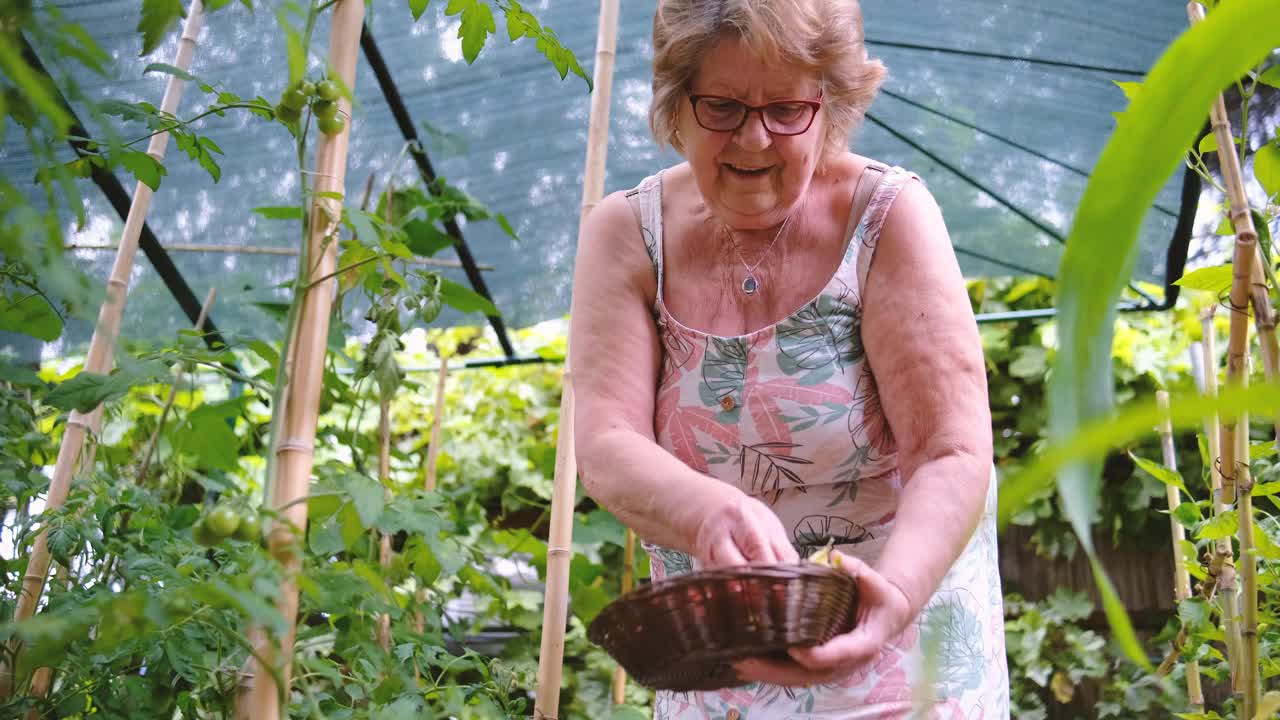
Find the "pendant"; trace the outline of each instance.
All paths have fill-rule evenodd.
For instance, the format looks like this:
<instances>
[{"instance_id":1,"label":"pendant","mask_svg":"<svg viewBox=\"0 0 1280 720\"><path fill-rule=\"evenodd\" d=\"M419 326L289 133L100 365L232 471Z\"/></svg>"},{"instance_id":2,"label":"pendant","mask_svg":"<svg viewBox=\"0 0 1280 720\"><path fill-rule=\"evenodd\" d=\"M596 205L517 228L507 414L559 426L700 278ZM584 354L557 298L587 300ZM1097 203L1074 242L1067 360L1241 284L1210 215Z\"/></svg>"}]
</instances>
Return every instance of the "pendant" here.
<instances>
[{"instance_id":1,"label":"pendant","mask_svg":"<svg viewBox=\"0 0 1280 720\"><path fill-rule=\"evenodd\" d=\"M754 295L758 289L758 282L753 275L749 275L742 281L742 290L748 295Z\"/></svg>"}]
</instances>

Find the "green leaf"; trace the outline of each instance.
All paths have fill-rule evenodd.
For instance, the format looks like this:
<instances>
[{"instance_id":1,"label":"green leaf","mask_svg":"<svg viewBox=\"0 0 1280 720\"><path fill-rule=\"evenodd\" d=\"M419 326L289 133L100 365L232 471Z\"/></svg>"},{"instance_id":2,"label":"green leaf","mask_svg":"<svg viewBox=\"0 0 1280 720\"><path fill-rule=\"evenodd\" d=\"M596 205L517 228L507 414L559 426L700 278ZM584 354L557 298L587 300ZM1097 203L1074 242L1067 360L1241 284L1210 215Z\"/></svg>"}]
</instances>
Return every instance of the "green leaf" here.
<instances>
[{"instance_id":1,"label":"green leaf","mask_svg":"<svg viewBox=\"0 0 1280 720\"><path fill-rule=\"evenodd\" d=\"M519 239L514 229L507 218L501 213L495 213L493 218L505 233L514 240L518 240Z\"/></svg>"},{"instance_id":2,"label":"green leaf","mask_svg":"<svg viewBox=\"0 0 1280 720\"><path fill-rule=\"evenodd\" d=\"M173 131L172 136L176 145L182 150L193 160L197 161L211 176L215 183L219 181L221 172L219 165L213 158L213 153L222 154L221 150L212 139L200 137L191 133L179 131Z\"/></svg>"},{"instance_id":3,"label":"green leaf","mask_svg":"<svg viewBox=\"0 0 1280 720\"><path fill-rule=\"evenodd\" d=\"M1076 213L1059 271L1058 314L1059 349L1047 389L1050 410L1049 437L1052 443L1070 443L1095 431L1089 423L1110 413L1113 402L1112 350L1117 301L1130 280L1137 253L1140 223L1162 187L1178 166L1203 125L1205 112L1221 91L1267 56L1280 41L1280 4L1270 0L1237 0L1225 4L1178 37L1156 62L1126 110L1118 116L1116 130L1098 158ZM1100 478L1097 458L1087 453L1060 455L1056 478L1061 505L1086 553L1091 557L1107 615L1122 649L1137 663L1149 668L1124 610L1095 555L1090 525L1099 510ZM1158 416L1144 430L1156 426Z\"/></svg>"},{"instance_id":4,"label":"green leaf","mask_svg":"<svg viewBox=\"0 0 1280 720\"><path fill-rule=\"evenodd\" d=\"M1280 451L1272 441L1260 441L1251 443L1249 451L1250 460L1253 461L1270 457L1275 455Z\"/></svg>"},{"instance_id":5,"label":"green leaf","mask_svg":"<svg viewBox=\"0 0 1280 720\"><path fill-rule=\"evenodd\" d=\"M63 319L41 294L33 293L11 298L0 294L0 331L7 331L28 335L47 342L52 342L61 336L63 328Z\"/></svg>"},{"instance_id":6,"label":"green leaf","mask_svg":"<svg viewBox=\"0 0 1280 720\"><path fill-rule=\"evenodd\" d=\"M1216 294L1220 294L1229 290L1231 286L1232 276L1232 264L1199 268L1183 275L1175 284L1188 289L1205 291Z\"/></svg>"},{"instance_id":7,"label":"green leaf","mask_svg":"<svg viewBox=\"0 0 1280 720\"><path fill-rule=\"evenodd\" d=\"M572 534L572 541L576 544L588 545L602 543L611 543L619 547L623 547L625 535L625 528L612 513L606 510L597 508L584 516L575 516L575 522Z\"/></svg>"},{"instance_id":8,"label":"green leaf","mask_svg":"<svg viewBox=\"0 0 1280 720\"><path fill-rule=\"evenodd\" d=\"M46 384L36 372L24 367L8 364L0 358L0 380L18 387L37 388L42 387Z\"/></svg>"},{"instance_id":9,"label":"green leaf","mask_svg":"<svg viewBox=\"0 0 1280 720\"><path fill-rule=\"evenodd\" d=\"M1258 77L1258 82L1280 89L1280 63L1269 68Z\"/></svg>"},{"instance_id":10,"label":"green leaf","mask_svg":"<svg viewBox=\"0 0 1280 720\"><path fill-rule=\"evenodd\" d=\"M290 220L301 221L303 218L303 213L301 208L297 206L265 206L253 208L253 212L263 216L265 219L276 220Z\"/></svg>"},{"instance_id":11,"label":"green leaf","mask_svg":"<svg viewBox=\"0 0 1280 720\"><path fill-rule=\"evenodd\" d=\"M125 151L119 158L119 162L134 175L136 179L149 187L154 191L159 188L162 176L168 174L163 165L145 152L135 151Z\"/></svg>"},{"instance_id":12,"label":"green leaf","mask_svg":"<svg viewBox=\"0 0 1280 720\"><path fill-rule=\"evenodd\" d=\"M1198 145L1198 150L1201 154L1214 153L1218 151L1219 147L1216 134L1211 132L1205 135L1200 141ZM1240 138L1235 137L1232 142L1237 146L1242 142Z\"/></svg>"},{"instance_id":13,"label":"green leaf","mask_svg":"<svg viewBox=\"0 0 1280 720\"><path fill-rule=\"evenodd\" d=\"M238 469L240 441L231 424L240 412L240 402L230 402L217 404L203 405L190 413L180 435L175 444L183 450L192 453L203 467L231 471Z\"/></svg>"},{"instance_id":14,"label":"green leaf","mask_svg":"<svg viewBox=\"0 0 1280 720\"><path fill-rule=\"evenodd\" d=\"M126 369L120 369L109 375L81 372L74 377L55 386L45 397L45 403L63 410L73 409L85 414L102 403L124 396L131 387L169 377L168 368L160 361L140 364Z\"/></svg>"},{"instance_id":15,"label":"green leaf","mask_svg":"<svg viewBox=\"0 0 1280 720\"><path fill-rule=\"evenodd\" d=\"M1113 81L1114 84L1121 89L1128 101L1133 102L1139 94L1142 87L1142 82L1134 81Z\"/></svg>"},{"instance_id":16,"label":"green leaf","mask_svg":"<svg viewBox=\"0 0 1280 720\"><path fill-rule=\"evenodd\" d=\"M1280 493L1280 481L1272 481L1274 482L1259 483L1254 486L1250 496L1256 497L1269 496Z\"/></svg>"},{"instance_id":17,"label":"green leaf","mask_svg":"<svg viewBox=\"0 0 1280 720\"><path fill-rule=\"evenodd\" d=\"M156 49L168 33L176 24L178 19L187 17L180 0L143 0L140 19L135 30L143 35L142 49L139 56L147 56Z\"/></svg>"},{"instance_id":18,"label":"green leaf","mask_svg":"<svg viewBox=\"0 0 1280 720\"><path fill-rule=\"evenodd\" d=\"M337 515L341 538L346 548L351 550L365 535L365 529L358 511L353 503L347 503L342 506Z\"/></svg>"},{"instance_id":19,"label":"green leaf","mask_svg":"<svg viewBox=\"0 0 1280 720\"><path fill-rule=\"evenodd\" d=\"M597 585L581 585L571 593L571 602L574 613L581 619L584 624L589 624L612 599L607 591Z\"/></svg>"},{"instance_id":20,"label":"green leaf","mask_svg":"<svg viewBox=\"0 0 1280 720\"><path fill-rule=\"evenodd\" d=\"M1198 505L1195 501L1188 500L1181 503L1172 511L1173 516L1183 526L1189 528L1193 528L1201 522L1203 518Z\"/></svg>"},{"instance_id":21,"label":"green leaf","mask_svg":"<svg viewBox=\"0 0 1280 720\"><path fill-rule=\"evenodd\" d=\"M1046 601L1047 606L1045 610L1046 617L1062 623L1082 621L1094 612L1094 605L1085 593L1064 587L1058 587Z\"/></svg>"},{"instance_id":22,"label":"green leaf","mask_svg":"<svg viewBox=\"0 0 1280 720\"><path fill-rule=\"evenodd\" d=\"M462 39L463 56L468 64L473 63L486 42L489 35L496 32L496 25L489 6L479 0L450 0L445 12L448 17L461 13L461 23L457 36Z\"/></svg>"},{"instance_id":23,"label":"green leaf","mask_svg":"<svg viewBox=\"0 0 1280 720\"><path fill-rule=\"evenodd\" d=\"M1272 691L1265 693L1258 705L1253 720L1268 720L1274 717L1278 710L1280 712L1280 691Z\"/></svg>"},{"instance_id":24,"label":"green leaf","mask_svg":"<svg viewBox=\"0 0 1280 720\"><path fill-rule=\"evenodd\" d=\"M37 109L54 124L59 133L71 125L72 120L70 115L59 100L53 84L44 76L36 72L21 56L17 49L18 44L6 38L5 42L0 42L0 68L8 80L16 85L24 99Z\"/></svg>"},{"instance_id":25,"label":"green leaf","mask_svg":"<svg viewBox=\"0 0 1280 720\"><path fill-rule=\"evenodd\" d=\"M1047 350L1042 345L1022 345L1015 350L1015 358L1009 363L1009 374L1014 377L1022 379L1043 378L1047 370Z\"/></svg>"},{"instance_id":26,"label":"green leaf","mask_svg":"<svg viewBox=\"0 0 1280 720\"><path fill-rule=\"evenodd\" d=\"M185 81L198 83L202 82L199 78L187 71L176 66L166 63L151 63L146 66L143 71L144 76L152 72L157 72L172 75Z\"/></svg>"},{"instance_id":27,"label":"green leaf","mask_svg":"<svg viewBox=\"0 0 1280 720\"><path fill-rule=\"evenodd\" d=\"M1198 540L1214 540L1226 538L1235 534L1239 527L1239 518L1237 510L1229 510L1216 515L1206 522L1196 534Z\"/></svg>"},{"instance_id":28,"label":"green leaf","mask_svg":"<svg viewBox=\"0 0 1280 720\"><path fill-rule=\"evenodd\" d=\"M1199 597L1193 597L1181 601L1178 605L1178 614L1183 623L1193 630L1209 625L1210 619L1210 607L1204 599Z\"/></svg>"},{"instance_id":29,"label":"green leaf","mask_svg":"<svg viewBox=\"0 0 1280 720\"><path fill-rule=\"evenodd\" d=\"M1254 523L1254 548L1257 555L1266 560L1276 562L1280 562L1280 547L1272 540L1270 536L1259 522L1255 518Z\"/></svg>"},{"instance_id":30,"label":"green leaf","mask_svg":"<svg viewBox=\"0 0 1280 720\"><path fill-rule=\"evenodd\" d=\"M410 559L410 563L414 573L421 579L425 587L430 587L440 575L442 571L441 564L435 555L429 543L419 540L413 544L413 550L407 553Z\"/></svg>"},{"instance_id":31,"label":"green leaf","mask_svg":"<svg viewBox=\"0 0 1280 720\"><path fill-rule=\"evenodd\" d=\"M418 21L428 8L430 0L409 0L409 8L415 22Z\"/></svg>"},{"instance_id":32,"label":"green leaf","mask_svg":"<svg viewBox=\"0 0 1280 720\"><path fill-rule=\"evenodd\" d=\"M1127 405L1111 417L1090 421L1068 439L1052 441L1000 484L999 516L1001 525L1007 525L1014 514L1052 484L1057 473L1069 463L1083 459L1098 461L1111 449L1151 435L1164 417L1153 397ZM1273 415L1280 410L1280 385L1263 382L1245 388L1226 386L1217 397L1208 398L1195 393L1178 393L1171 397L1170 421L1175 429L1200 429L1205 418L1216 413L1222 417L1233 416L1245 411L1259 415Z\"/></svg>"},{"instance_id":33,"label":"green leaf","mask_svg":"<svg viewBox=\"0 0 1280 720\"><path fill-rule=\"evenodd\" d=\"M1214 232L1215 235L1222 236L1230 236L1235 234L1233 224L1228 214L1224 214L1217 227Z\"/></svg>"},{"instance_id":34,"label":"green leaf","mask_svg":"<svg viewBox=\"0 0 1280 720\"><path fill-rule=\"evenodd\" d=\"M62 524L50 529L47 538L47 546L53 559L62 565L69 568L73 557L79 550L83 542L81 535L73 525Z\"/></svg>"},{"instance_id":35,"label":"green leaf","mask_svg":"<svg viewBox=\"0 0 1280 720\"><path fill-rule=\"evenodd\" d=\"M346 218L357 240L367 247L378 247L380 243L380 238L370 214L357 208L347 210Z\"/></svg>"},{"instance_id":36,"label":"green leaf","mask_svg":"<svg viewBox=\"0 0 1280 720\"><path fill-rule=\"evenodd\" d=\"M1148 474L1165 484L1178 488L1185 496L1190 496L1190 492L1188 491L1180 474L1166 466L1129 453L1131 457L1140 468Z\"/></svg>"},{"instance_id":37,"label":"green leaf","mask_svg":"<svg viewBox=\"0 0 1280 720\"><path fill-rule=\"evenodd\" d=\"M346 490L351 498L363 528L368 529L374 527L384 510L385 504L385 496L383 487L377 482L364 475L350 472L346 476Z\"/></svg>"},{"instance_id":38,"label":"green leaf","mask_svg":"<svg viewBox=\"0 0 1280 720\"><path fill-rule=\"evenodd\" d=\"M378 592L382 595L384 599L391 603L395 604L395 596L388 587L386 579L375 569L365 561L357 559L353 563L352 568L355 574L365 580L370 586L374 590Z\"/></svg>"},{"instance_id":39,"label":"green leaf","mask_svg":"<svg viewBox=\"0 0 1280 720\"><path fill-rule=\"evenodd\" d=\"M408 247L416 255L424 257L430 257L441 250L451 247L455 244L454 238L439 229L434 222L417 219L406 222L403 228L406 234Z\"/></svg>"},{"instance_id":40,"label":"green leaf","mask_svg":"<svg viewBox=\"0 0 1280 720\"><path fill-rule=\"evenodd\" d=\"M1257 150L1254 154L1254 161L1253 168L1255 177L1270 199L1274 197L1280 192L1280 147L1273 143L1268 143Z\"/></svg>"},{"instance_id":41,"label":"green leaf","mask_svg":"<svg viewBox=\"0 0 1280 720\"><path fill-rule=\"evenodd\" d=\"M313 486L312 491L308 497L308 519L313 522L319 522L335 514L340 508L343 503L341 496L335 492L319 490Z\"/></svg>"},{"instance_id":42,"label":"green leaf","mask_svg":"<svg viewBox=\"0 0 1280 720\"><path fill-rule=\"evenodd\" d=\"M341 523L336 520L321 524L315 519L311 519L308 537L308 546L312 553L321 558L327 558L344 550L346 546L341 531Z\"/></svg>"},{"instance_id":43,"label":"green leaf","mask_svg":"<svg viewBox=\"0 0 1280 720\"><path fill-rule=\"evenodd\" d=\"M445 304L463 313L479 312L492 317L500 316L499 312L491 302L471 289L441 276L441 296Z\"/></svg>"},{"instance_id":44,"label":"green leaf","mask_svg":"<svg viewBox=\"0 0 1280 720\"><path fill-rule=\"evenodd\" d=\"M307 61L307 48L304 47L302 37L287 19L283 12L277 12L278 23L284 31L286 43L286 53L289 72L288 84L291 86L301 81L305 74Z\"/></svg>"}]
</instances>

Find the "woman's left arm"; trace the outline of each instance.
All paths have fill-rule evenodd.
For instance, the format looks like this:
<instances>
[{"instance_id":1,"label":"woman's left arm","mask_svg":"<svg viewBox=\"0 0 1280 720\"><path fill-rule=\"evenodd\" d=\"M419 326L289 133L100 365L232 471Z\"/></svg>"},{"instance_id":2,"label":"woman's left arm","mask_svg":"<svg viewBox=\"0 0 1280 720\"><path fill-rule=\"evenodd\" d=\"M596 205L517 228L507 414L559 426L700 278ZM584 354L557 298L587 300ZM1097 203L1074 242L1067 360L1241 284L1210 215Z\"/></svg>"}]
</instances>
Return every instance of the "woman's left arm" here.
<instances>
[{"instance_id":1,"label":"woman's left arm","mask_svg":"<svg viewBox=\"0 0 1280 720\"><path fill-rule=\"evenodd\" d=\"M992 430L984 359L980 339L967 291L938 206L923 185L912 180L901 190L886 219L863 294L863 335L869 364L876 379L884 412L896 441L904 487L892 531L875 569L906 596L910 619L914 619L928 601L973 534L984 508L992 465Z\"/></svg>"},{"instance_id":2,"label":"woman's left arm","mask_svg":"<svg viewBox=\"0 0 1280 720\"><path fill-rule=\"evenodd\" d=\"M992 433L982 346L964 282L938 206L923 185L911 180L899 193L886 218L863 293L862 335L887 421L895 437L904 487L891 533L874 568L842 555L842 567L859 579L860 599L857 628L819 647L792 650L795 664L761 659L743 662L738 669L747 678L788 685L806 685L845 676L871 660L920 613L972 536L984 508L992 462Z\"/></svg>"}]
</instances>

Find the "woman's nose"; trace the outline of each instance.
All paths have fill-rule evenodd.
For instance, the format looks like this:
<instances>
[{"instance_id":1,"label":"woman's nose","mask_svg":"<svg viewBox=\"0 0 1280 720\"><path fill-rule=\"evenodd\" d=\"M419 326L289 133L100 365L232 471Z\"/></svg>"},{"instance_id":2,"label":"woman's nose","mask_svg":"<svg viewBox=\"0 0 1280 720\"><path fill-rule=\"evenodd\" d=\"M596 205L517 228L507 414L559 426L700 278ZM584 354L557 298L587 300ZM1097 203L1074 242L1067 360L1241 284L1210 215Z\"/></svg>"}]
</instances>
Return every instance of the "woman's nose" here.
<instances>
[{"instance_id":1,"label":"woman's nose","mask_svg":"<svg viewBox=\"0 0 1280 720\"><path fill-rule=\"evenodd\" d=\"M735 134L735 142L745 150L756 152L766 149L772 143L772 138L764 125L762 113L754 111L749 111L744 123Z\"/></svg>"}]
</instances>

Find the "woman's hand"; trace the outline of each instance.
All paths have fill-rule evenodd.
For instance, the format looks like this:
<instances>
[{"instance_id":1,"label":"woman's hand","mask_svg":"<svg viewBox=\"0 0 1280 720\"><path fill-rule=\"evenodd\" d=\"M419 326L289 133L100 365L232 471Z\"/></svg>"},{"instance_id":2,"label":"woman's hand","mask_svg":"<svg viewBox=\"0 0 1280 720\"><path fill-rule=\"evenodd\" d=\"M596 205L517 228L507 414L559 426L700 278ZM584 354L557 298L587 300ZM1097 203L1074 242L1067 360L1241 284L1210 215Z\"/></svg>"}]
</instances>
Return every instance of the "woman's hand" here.
<instances>
[{"instance_id":1,"label":"woman's hand","mask_svg":"<svg viewBox=\"0 0 1280 720\"><path fill-rule=\"evenodd\" d=\"M705 513L697 528L694 540L695 555L705 569L757 563L780 564L799 562L798 554L791 544L780 520L766 504L727 485L718 484L715 494L704 503Z\"/></svg>"},{"instance_id":2,"label":"woman's hand","mask_svg":"<svg viewBox=\"0 0 1280 720\"><path fill-rule=\"evenodd\" d=\"M835 637L823 645L809 648L792 648L789 660L758 658L735 663L734 667L741 679L791 687L798 687L836 682L849 676L865 665L875 660L884 647L901 633L913 619L910 615L910 604L904 592L861 560L833 551L831 555L834 565L854 576L858 587L858 603L855 628L849 633Z\"/></svg>"}]
</instances>

